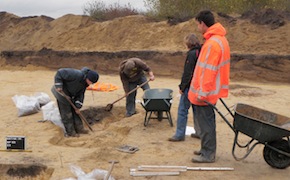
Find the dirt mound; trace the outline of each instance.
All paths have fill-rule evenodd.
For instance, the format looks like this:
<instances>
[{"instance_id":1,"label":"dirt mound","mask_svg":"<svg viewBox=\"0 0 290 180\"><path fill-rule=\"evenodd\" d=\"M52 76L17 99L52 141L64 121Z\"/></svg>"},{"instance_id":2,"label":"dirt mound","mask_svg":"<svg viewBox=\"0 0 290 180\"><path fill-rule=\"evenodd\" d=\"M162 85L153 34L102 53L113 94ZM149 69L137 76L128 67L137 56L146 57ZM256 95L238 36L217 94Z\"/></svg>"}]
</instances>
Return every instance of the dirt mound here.
<instances>
[{"instance_id":1,"label":"dirt mound","mask_svg":"<svg viewBox=\"0 0 290 180\"><path fill-rule=\"evenodd\" d=\"M185 51L183 44L183 37L189 33L196 33L202 41L203 39L197 29L193 19L175 25L171 25L166 21L158 22L154 22L146 17L141 15L130 16L116 19L104 22L95 22L87 16L78 16L70 14L64 16L57 19L53 19L43 16L38 17L20 18L8 13L2 12L0 15L0 22L1 26L0 35L0 51L9 50L39 50L45 48L56 50L75 51L104 51L108 52L121 51L138 51L143 50L166 51ZM216 16L218 21L222 23L226 28L228 33L227 35L231 48L232 52L262 54L290 54L290 50L287 44L290 40L288 33L290 26L287 20L283 18L283 26L275 27L276 29L263 25L252 24L252 20L260 21L260 24L281 22L275 18L280 16L276 16L269 10L262 14L257 18L256 14L247 15L251 19L239 18L232 18L230 19L226 16ZM267 21L265 23L261 20Z\"/></svg>"},{"instance_id":2,"label":"dirt mound","mask_svg":"<svg viewBox=\"0 0 290 180\"><path fill-rule=\"evenodd\" d=\"M253 23L255 24L264 25L268 25L273 29L279 28L281 26L285 25L286 21L286 19L290 20L289 12L279 12L275 11L272 9L264 9L266 10L258 11L248 11L242 14L241 18L248 19Z\"/></svg>"},{"instance_id":3,"label":"dirt mound","mask_svg":"<svg viewBox=\"0 0 290 180\"><path fill-rule=\"evenodd\" d=\"M138 57L145 60L154 70L156 75L163 75L178 78L182 76L176 66L181 67L184 59L186 50L183 44L183 37L189 33L196 33L201 41L203 39L197 29L193 19L180 23L174 24L170 24L166 21L156 22L142 15L129 16L103 22L97 22L86 16L81 16L69 14L57 19L53 19L45 16L37 16L21 18L3 11L0 15L0 49L1 53L0 62L0 67L14 66L25 67L31 65L55 69L62 67L67 67L80 68L85 65L102 73L112 73L116 74L118 70L118 65L121 60L132 57ZM290 64L289 58L290 50L288 43L290 42L289 30L290 26L287 13L277 12L270 9L260 12L248 12L239 17L233 17L219 12L216 16L217 21L222 23L228 32L227 37L229 41L232 55L231 78L239 80L248 80L289 82L290 77L288 71Z\"/></svg>"}]
</instances>

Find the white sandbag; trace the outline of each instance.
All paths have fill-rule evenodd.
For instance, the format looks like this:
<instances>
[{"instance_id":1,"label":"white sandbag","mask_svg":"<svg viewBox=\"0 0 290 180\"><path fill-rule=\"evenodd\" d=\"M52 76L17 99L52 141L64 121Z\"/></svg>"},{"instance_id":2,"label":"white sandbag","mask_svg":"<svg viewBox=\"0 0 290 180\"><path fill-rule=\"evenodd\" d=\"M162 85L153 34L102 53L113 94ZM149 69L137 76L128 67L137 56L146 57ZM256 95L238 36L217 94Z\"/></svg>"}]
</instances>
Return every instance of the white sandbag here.
<instances>
[{"instance_id":1,"label":"white sandbag","mask_svg":"<svg viewBox=\"0 0 290 180\"><path fill-rule=\"evenodd\" d=\"M18 115L19 117L36 113L40 111L40 105L36 97L31 97L23 95L16 95L12 97L12 99L18 110Z\"/></svg>"},{"instance_id":2,"label":"white sandbag","mask_svg":"<svg viewBox=\"0 0 290 180\"><path fill-rule=\"evenodd\" d=\"M78 178L67 178L62 180L101 180L105 179L106 175L107 175L108 171L100 169L95 169L92 171L86 174L80 167L76 165L70 164L70 168L71 172ZM115 180L110 174L109 180Z\"/></svg>"},{"instance_id":3,"label":"white sandbag","mask_svg":"<svg viewBox=\"0 0 290 180\"><path fill-rule=\"evenodd\" d=\"M34 95L35 99L36 97L38 101L40 105L41 106L42 106L50 102L51 100L48 94L47 94L43 92L36 92Z\"/></svg>"},{"instance_id":4,"label":"white sandbag","mask_svg":"<svg viewBox=\"0 0 290 180\"><path fill-rule=\"evenodd\" d=\"M41 109L43 113L43 120L50 120L53 112L55 108L55 103L52 101L50 102L45 105L41 107Z\"/></svg>"},{"instance_id":5,"label":"white sandbag","mask_svg":"<svg viewBox=\"0 0 290 180\"><path fill-rule=\"evenodd\" d=\"M42 113L43 111L43 120L47 120L50 121L56 125L62 128L65 133L65 128L61 120L61 118L58 107L55 104L55 102L51 101L45 105L41 107Z\"/></svg>"}]
</instances>

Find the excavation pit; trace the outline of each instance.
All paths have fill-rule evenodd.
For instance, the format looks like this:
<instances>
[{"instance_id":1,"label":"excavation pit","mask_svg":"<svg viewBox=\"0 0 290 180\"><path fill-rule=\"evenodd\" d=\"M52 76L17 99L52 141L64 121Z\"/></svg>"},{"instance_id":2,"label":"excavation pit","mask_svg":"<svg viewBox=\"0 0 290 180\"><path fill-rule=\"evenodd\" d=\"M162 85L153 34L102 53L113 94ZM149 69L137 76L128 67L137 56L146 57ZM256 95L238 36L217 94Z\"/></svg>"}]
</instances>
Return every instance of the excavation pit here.
<instances>
[{"instance_id":1,"label":"excavation pit","mask_svg":"<svg viewBox=\"0 0 290 180\"><path fill-rule=\"evenodd\" d=\"M46 179L50 179L51 176L54 170L53 168L48 168L47 166L40 164L0 164L0 179L19 180L19 179L24 180L28 179L31 180Z\"/></svg>"}]
</instances>

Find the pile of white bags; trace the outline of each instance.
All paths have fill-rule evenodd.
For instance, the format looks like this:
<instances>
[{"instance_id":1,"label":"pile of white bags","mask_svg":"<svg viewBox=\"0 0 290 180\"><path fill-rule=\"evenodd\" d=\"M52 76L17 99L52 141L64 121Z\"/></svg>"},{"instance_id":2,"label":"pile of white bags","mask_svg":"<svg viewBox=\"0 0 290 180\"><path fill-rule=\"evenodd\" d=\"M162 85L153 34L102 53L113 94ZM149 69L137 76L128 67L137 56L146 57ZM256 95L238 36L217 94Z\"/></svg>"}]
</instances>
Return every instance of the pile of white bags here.
<instances>
[{"instance_id":1,"label":"pile of white bags","mask_svg":"<svg viewBox=\"0 0 290 180\"><path fill-rule=\"evenodd\" d=\"M62 128L65 134L65 132L66 132L63 124L61 120L61 118L58 107L56 106L54 102L50 100L48 94L42 92L38 92L33 95L34 96L17 95L13 96L12 99L16 106L18 110L18 115L19 117L33 114L38 112L42 110L43 114L43 121L50 121L54 124Z\"/></svg>"},{"instance_id":2,"label":"pile of white bags","mask_svg":"<svg viewBox=\"0 0 290 180\"><path fill-rule=\"evenodd\" d=\"M39 92L32 96L18 95L13 96L12 99L18 110L18 115L19 117L28 115L36 113L40 111L40 107L43 105L47 104L50 100L49 96L45 93Z\"/></svg>"},{"instance_id":3,"label":"pile of white bags","mask_svg":"<svg viewBox=\"0 0 290 180\"><path fill-rule=\"evenodd\" d=\"M80 167L76 165L70 164L70 169L72 172L77 178L66 178L62 180L101 180L106 179L106 177L108 173L108 171L100 169L95 169L92 171L86 174ZM115 180L113 176L112 178L111 174L108 179L109 180Z\"/></svg>"}]
</instances>

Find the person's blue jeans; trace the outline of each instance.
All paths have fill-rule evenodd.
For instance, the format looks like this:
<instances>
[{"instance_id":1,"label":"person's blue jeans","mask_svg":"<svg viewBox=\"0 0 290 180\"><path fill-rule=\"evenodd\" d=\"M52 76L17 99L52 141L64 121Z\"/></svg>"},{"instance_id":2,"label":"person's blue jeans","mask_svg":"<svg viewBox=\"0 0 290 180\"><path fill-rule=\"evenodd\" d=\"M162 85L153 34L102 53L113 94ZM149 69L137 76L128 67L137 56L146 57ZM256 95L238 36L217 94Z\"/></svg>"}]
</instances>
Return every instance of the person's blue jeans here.
<instances>
[{"instance_id":1,"label":"person's blue jeans","mask_svg":"<svg viewBox=\"0 0 290 180\"><path fill-rule=\"evenodd\" d=\"M187 124L188 116L188 111L191 105L194 118L193 120L195 131L196 129L196 134L199 135L200 133L200 129L198 123L195 119L196 115L195 106L192 104L191 103L188 98L188 89L187 87L182 95L181 94L178 110L177 125L176 132L174 136L177 139L184 139L185 137L186 128Z\"/></svg>"},{"instance_id":2,"label":"person's blue jeans","mask_svg":"<svg viewBox=\"0 0 290 180\"><path fill-rule=\"evenodd\" d=\"M135 102L137 93L137 91L132 92L130 95L129 94L126 98L126 116L128 117L134 115L136 112L136 106ZM133 90L135 88L139 85L140 85L145 82L147 81L147 79L144 74L144 76L141 77L138 81L132 82L129 83L129 91ZM144 90L149 89L150 87L148 83L144 85L141 88Z\"/></svg>"},{"instance_id":3,"label":"person's blue jeans","mask_svg":"<svg viewBox=\"0 0 290 180\"><path fill-rule=\"evenodd\" d=\"M209 106L195 106L197 118L196 119L199 125L200 129L201 147L200 151L201 153L206 159L211 160L215 159L216 151L216 124L215 115L213 107Z\"/></svg>"}]
</instances>

